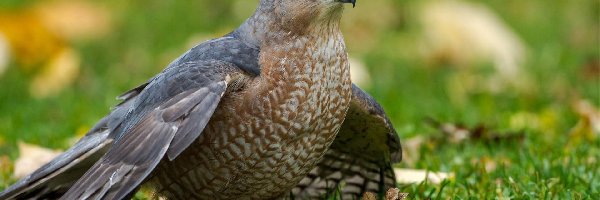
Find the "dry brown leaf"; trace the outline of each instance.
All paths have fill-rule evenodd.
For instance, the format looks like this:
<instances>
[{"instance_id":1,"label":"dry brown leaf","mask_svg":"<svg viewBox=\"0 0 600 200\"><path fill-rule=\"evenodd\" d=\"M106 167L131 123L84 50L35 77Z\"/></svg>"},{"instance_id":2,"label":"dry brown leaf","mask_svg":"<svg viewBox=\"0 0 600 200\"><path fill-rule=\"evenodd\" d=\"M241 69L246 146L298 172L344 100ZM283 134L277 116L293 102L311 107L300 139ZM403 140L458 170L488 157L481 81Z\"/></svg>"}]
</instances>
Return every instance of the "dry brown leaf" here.
<instances>
[{"instance_id":1,"label":"dry brown leaf","mask_svg":"<svg viewBox=\"0 0 600 200\"><path fill-rule=\"evenodd\" d=\"M407 198L408 197L408 193L403 193L397 188L391 188L386 192L385 196L385 200L403 200ZM377 200L377 198L375 194L371 192L365 192L362 197L362 200Z\"/></svg>"},{"instance_id":2,"label":"dry brown leaf","mask_svg":"<svg viewBox=\"0 0 600 200\"><path fill-rule=\"evenodd\" d=\"M571 146L575 146L584 140L591 141L595 140L600 134L600 111L592 104L589 101L580 99L573 102L572 105L573 110L579 115L580 119L576 126L571 129L569 133L570 137L570 142Z\"/></svg>"},{"instance_id":3,"label":"dry brown leaf","mask_svg":"<svg viewBox=\"0 0 600 200\"><path fill-rule=\"evenodd\" d=\"M61 151L53 150L45 148L30 144L22 143L24 142L19 142L18 145L20 155L15 162L13 176L16 178L22 178L31 173L43 165L47 163L57 156L61 153Z\"/></svg>"},{"instance_id":4,"label":"dry brown leaf","mask_svg":"<svg viewBox=\"0 0 600 200\"><path fill-rule=\"evenodd\" d=\"M397 188L390 188L386 193L386 195L385 200L404 200L409 195L406 193L401 193L399 189Z\"/></svg>"},{"instance_id":5,"label":"dry brown leaf","mask_svg":"<svg viewBox=\"0 0 600 200\"><path fill-rule=\"evenodd\" d=\"M454 144L457 144L469 139L471 139L472 134L473 136L473 131L461 124L451 123L443 123L431 118L428 118L424 121L432 127L438 129L443 135L444 136L443 140L448 141Z\"/></svg>"},{"instance_id":6,"label":"dry brown leaf","mask_svg":"<svg viewBox=\"0 0 600 200\"><path fill-rule=\"evenodd\" d=\"M592 104L587 100L579 100L573 103L573 107L577 114L579 114L584 120L588 121L591 127L592 131L596 133L596 134L600 134L600 111Z\"/></svg>"},{"instance_id":7,"label":"dry brown leaf","mask_svg":"<svg viewBox=\"0 0 600 200\"><path fill-rule=\"evenodd\" d=\"M362 200L377 200L377 198L375 194L371 192L365 192L363 195Z\"/></svg>"},{"instance_id":8,"label":"dry brown leaf","mask_svg":"<svg viewBox=\"0 0 600 200\"><path fill-rule=\"evenodd\" d=\"M452 178L455 176L451 173L439 172L431 172L426 170L408 169L404 169L396 168L394 170L398 183L419 183L427 180L427 181L431 183L438 184L442 182L443 180Z\"/></svg>"},{"instance_id":9,"label":"dry brown leaf","mask_svg":"<svg viewBox=\"0 0 600 200\"><path fill-rule=\"evenodd\" d=\"M468 127L462 124L458 123L442 123L436 120L431 118L427 118L426 121L430 126L439 130L442 134L442 138L437 138L438 142L446 142L448 141L455 144L461 143L470 140L477 140L487 142L511 141L522 142L525 136L523 132L500 132L493 129L492 127L485 124L479 124L473 127Z\"/></svg>"},{"instance_id":10,"label":"dry brown leaf","mask_svg":"<svg viewBox=\"0 0 600 200\"><path fill-rule=\"evenodd\" d=\"M420 150L423 145L426 141L425 137L421 136L414 136L416 137L409 138L404 140L402 144L403 151L401 152L403 153L402 162L406 164L408 166L414 166L418 161L420 157Z\"/></svg>"}]
</instances>

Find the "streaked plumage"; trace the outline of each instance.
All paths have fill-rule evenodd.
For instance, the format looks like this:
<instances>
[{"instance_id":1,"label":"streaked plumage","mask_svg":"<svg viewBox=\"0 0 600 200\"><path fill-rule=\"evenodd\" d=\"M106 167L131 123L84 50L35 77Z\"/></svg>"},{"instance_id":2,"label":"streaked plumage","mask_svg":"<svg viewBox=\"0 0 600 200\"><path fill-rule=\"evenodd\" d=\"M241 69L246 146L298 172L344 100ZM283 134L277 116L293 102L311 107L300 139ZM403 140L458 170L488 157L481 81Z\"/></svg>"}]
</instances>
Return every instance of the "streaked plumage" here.
<instances>
[{"instance_id":1,"label":"streaked plumage","mask_svg":"<svg viewBox=\"0 0 600 200\"><path fill-rule=\"evenodd\" d=\"M237 199L320 198L330 195L341 185L346 185L341 191L342 196L359 198L365 191L379 192L395 185L391 164L400 160L400 146L398 137L382 109L373 99L351 83L345 45L339 27L343 2L355 2L348 0L262 0L255 14L235 31L223 37L200 44L183 55L152 79L122 96L123 102L118 106L69 151L0 194L0 199L43 198L82 199L117 199L128 198L143 184L154 188L157 195L172 199Z\"/></svg>"}]
</instances>

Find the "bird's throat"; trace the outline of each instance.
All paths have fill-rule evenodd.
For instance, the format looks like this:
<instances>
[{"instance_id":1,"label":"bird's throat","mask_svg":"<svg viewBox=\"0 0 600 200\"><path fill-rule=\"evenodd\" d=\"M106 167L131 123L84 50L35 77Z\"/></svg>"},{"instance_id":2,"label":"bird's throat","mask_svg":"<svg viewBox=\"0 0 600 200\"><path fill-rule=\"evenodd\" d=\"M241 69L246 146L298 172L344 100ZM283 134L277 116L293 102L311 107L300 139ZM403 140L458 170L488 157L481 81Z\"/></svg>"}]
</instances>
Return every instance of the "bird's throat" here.
<instances>
[{"instance_id":1,"label":"bird's throat","mask_svg":"<svg viewBox=\"0 0 600 200\"><path fill-rule=\"evenodd\" d=\"M290 36L287 41L277 42L272 43L268 42L262 47L259 62L261 66L261 77L266 78L268 83L278 85L285 84L291 84L294 82L305 82L309 84L322 84L334 81L345 81L349 80L349 66L347 62L347 55L343 38L341 33L335 34L330 34L303 36Z\"/></svg>"}]
</instances>

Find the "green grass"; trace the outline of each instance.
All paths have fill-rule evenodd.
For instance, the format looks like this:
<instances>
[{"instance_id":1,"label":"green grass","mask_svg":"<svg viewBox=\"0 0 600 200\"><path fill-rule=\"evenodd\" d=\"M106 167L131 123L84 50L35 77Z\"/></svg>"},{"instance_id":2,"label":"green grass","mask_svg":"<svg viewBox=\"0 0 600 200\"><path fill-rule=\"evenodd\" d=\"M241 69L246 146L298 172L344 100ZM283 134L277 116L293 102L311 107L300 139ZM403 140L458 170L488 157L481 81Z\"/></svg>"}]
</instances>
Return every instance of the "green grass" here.
<instances>
[{"instance_id":1,"label":"green grass","mask_svg":"<svg viewBox=\"0 0 600 200\"><path fill-rule=\"evenodd\" d=\"M400 162L399 167L413 168L455 173L455 177L440 184L427 183L400 185L400 189L416 199L600 199L600 167L598 163L600 142L598 135L590 139L572 132L581 118L572 110L571 103L576 97L586 99L596 107L600 106L600 78L597 74L589 78L583 70L591 61L599 61L599 2L592 0L571 1L557 0L550 2L543 0L518 1L514 0L480 0L500 16L523 40L529 50L527 60L523 67L532 84L532 89L510 89L494 92L480 88L477 84L457 102L452 85L457 76L481 77L485 80L491 77L489 65L481 64L466 72L448 64L434 64L417 56L418 46L412 41L421 34L415 13L419 1L380 0L395 11L396 18L369 37L374 47L359 48L368 45L358 35L357 30L369 29L364 24L349 22L344 23L350 55L360 59L368 66L374 82L367 89L385 108L404 142L418 136L425 138L424 144L416 148L404 148L410 153L418 152L418 156L409 158L415 162ZM117 103L114 97L144 81L159 71L174 58L185 51L191 38L198 35L215 37L232 29L244 20L234 8L235 1L198 0L188 1L131 0L127 1L108 0L103 3L114 13L115 25L111 34L93 41L79 41L71 43L82 56L82 71L76 82L57 96L40 100L30 97L27 90L31 75L13 64L0 80L0 155L7 155L12 161L19 156L16 150L17 140L52 148L66 149L75 134L90 127ZM463 124L467 127L485 126L489 134L500 136L520 135L515 139L500 139L472 138L456 143L448 142L447 136L425 122L426 117L443 122ZM360 9L369 1L361 1L357 8L345 13L367 19L378 10ZM0 165L0 189L14 182L10 177L10 167ZM7 1L0 6L26 6L33 1Z\"/></svg>"}]
</instances>

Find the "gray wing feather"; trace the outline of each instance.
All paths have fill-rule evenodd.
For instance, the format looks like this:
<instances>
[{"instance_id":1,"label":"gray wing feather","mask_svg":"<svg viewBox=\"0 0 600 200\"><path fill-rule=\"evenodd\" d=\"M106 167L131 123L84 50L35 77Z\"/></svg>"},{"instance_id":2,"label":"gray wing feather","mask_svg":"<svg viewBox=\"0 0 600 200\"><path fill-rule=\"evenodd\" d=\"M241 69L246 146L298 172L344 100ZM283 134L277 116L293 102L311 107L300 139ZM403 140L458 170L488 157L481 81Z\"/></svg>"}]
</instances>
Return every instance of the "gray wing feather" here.
<instances>
[{"instance_id":1,"label":"gray wing feather","mask_svg":"<svg viewBox=\"0 0 600 200\"><path fill-rule=\"evenodd\" d=\"M182 123L181 128L176 132L177 137L173 139L170 145L167 153L170 160L173 160L194 141L200 135L201 131L205 127L217 106L220 99L224 93L227 84L223 81L212 85L213 89L210 91L218 91L218 93L214 93L216 92L206 94L203 101L195 107L193 111L189 115Z\"/></svg>"},{"instance_id":2,"label":"gray wing feather","mask_svg":"<svg viewBox=\"0 0 600 200\"><path fill-rule=\"evenodd\" d=\"M81 139L71 148L23 179L20 180L9 188L0 193L0 199L54 199L59 197L67 191L75 182L82 175L102 156L111 145L112 141L108 136L111 131L122 122L123 118L129 109L137 94L131 90L129 97L112 110L110 114L102 119Z\"/></svg>"},{"instance_id":3,"label":"gray wing feather","mask_svg":"<svg viewBox=\"0 0 600 200\"><path fill-rule=\"evenodd\" d=\"M375 100L355 85L353 85L353 94L351 103L345 120L336 138L320 163L292 190L291 195L303 199L318 199L334 195L339 195L344 199L359 199L364 192L374 192L382 194L387 189L395 186L395 176L391 164L401 160L401 150L400 141L394 129L382 108Z\"/></svg>"},{"instance_id":4,"label":"gray wing feather","mask_svg":"<svg viewBox=\"0 0 600 200\"><path fill-rule=\"evenodd\" d=\"M150 112L157 107L168 108L162 112L162 118L172 123L176 123L180 126L176 133L172 133L171 129L162 131L168 136L173 135L171 143L161 144L169 146L166 150L169 159L174 159L199 135L212 114L222 94L219 88L223 88L222 75L232 71L242 70L246 75L257 76L261 73L258 61L259 49L241 41L235 32L224 37L201 43L170 64L162 73L154 77L147 82L125 93L118 98L124 101L116 106L110 114L99 122L89 133L70 149L30 175L0 193L0 199L56 199L66 192L88 169L106 153L113 143L124 143L123 138L125 134L136 128L141 121L150 123L150 119L161 119L157 117L148 118ZM119 171L114 176L121 178L131 176L123 172L144 171L139 168L127 168L124 164L118 168L106 168ZM203 96L198 93L194 94L200 86L209 88L210 93L203 97L204 101L198 99ZM145 156L164 155L165 151L145 154ZM109 189L115 186L101 188L100 193L110 193ZM164 123L151 123L157 130L161 128ZM188 104L178 103L186 97ZM128 140L142 140L139 138L131 138ZM142 94L144 90L154 91ZM235 69L231 71L231 65L235 65Z\"/></svg>"},{"instance_id":5,"label":"gray wing feather","mask_svg":"<svg viewBox=\"0 0 600 200\"><path fill-rule=\"evenodd\" d=\"M117 138L109 151L81 178L69 190L61 199L122 199L134 191L166 155L171 159L175 158L193 142L199 136L211 117L226 89L229 76L241 72L238 68L228 62L211 61L186 62L165 71L151 81L143 92L139 94L139 98L134 109L128 113L128 118L134 122L127 122L121 133L116 133Z\"/></svg>"},{"instance_id":6,"label":"gray wing feather","mask_svg":"<svg viewBox=\"0 0 600 200\"><path fill-rule=\"evenodd\" d=\"M124 135L120 142L115 144L100 161L95 164L84 176L77 181L61 199L121 199L134 189L139 183L143 181L145 174L157 164L168 148L168 144L174 136L175 131L171 128L173 124L160 122L158 118L157 114L152 114L131 130L131 134Z\"/></svg>"}]
</instances>

